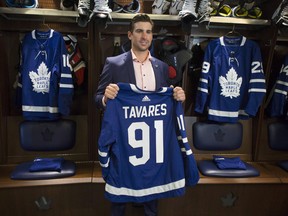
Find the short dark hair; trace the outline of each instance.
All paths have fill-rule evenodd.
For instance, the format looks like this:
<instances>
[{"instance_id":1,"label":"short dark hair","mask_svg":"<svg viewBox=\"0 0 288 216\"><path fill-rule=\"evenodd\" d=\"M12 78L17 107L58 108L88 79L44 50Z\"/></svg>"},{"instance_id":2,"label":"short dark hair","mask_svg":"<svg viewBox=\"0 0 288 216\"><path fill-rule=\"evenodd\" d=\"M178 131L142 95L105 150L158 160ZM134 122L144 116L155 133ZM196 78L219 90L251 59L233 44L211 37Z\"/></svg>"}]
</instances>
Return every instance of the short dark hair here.
<instances>
[{"instance_id":1,"label":"short dark hair","mask_svg":"<svg viewBox=\"0 0 288 216\"><path fill-rule=\"evenodd\" d=\"M140 22L149 22L152 26L152 30L154 26L154 23L148 15L144 13L140 13L140 14L135 15L130 22L129 29L129 31L133 32L135 23Z\"/></svg>"}]
</instances>

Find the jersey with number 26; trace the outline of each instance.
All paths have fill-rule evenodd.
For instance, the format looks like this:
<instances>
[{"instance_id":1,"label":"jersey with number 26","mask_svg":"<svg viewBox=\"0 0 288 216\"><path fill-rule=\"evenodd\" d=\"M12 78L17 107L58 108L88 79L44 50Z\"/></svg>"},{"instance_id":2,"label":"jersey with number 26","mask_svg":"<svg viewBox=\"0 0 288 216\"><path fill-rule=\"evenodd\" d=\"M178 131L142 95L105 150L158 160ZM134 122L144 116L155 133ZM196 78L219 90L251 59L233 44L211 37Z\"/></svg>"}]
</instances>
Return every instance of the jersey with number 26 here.
<instances>
[{"instance_id":1,"label":"jersey with number 26","mask_svg":"<svg viewBox=\"0 0 288 216\"><path fill-rule=\"evenodd\" d=\"M207 111L209 120L221 122L236 122L240 119L247 119L256 115L259 107L261 104L266 92L265 79L262 64L262 59L260 49L257 43L243 36L233 37L222 36L221 37L210 41L206 48L197 94L195 105L195 111L199 113L203 113Z\"/></svg>"},{"instance_id":2,"label":"jersey with number 26","mask_svg":"<svg viewBox=\"0 0 288 216\"><path fill-rule=\"evenodd\" d=\"M185 192L185 186L198 184L199 176L195 160L187 139L184 123L183 109L181 103L173 99L173 89L165 87L155 92L145 91L138 89L134 84L117 83L120 89L116 98L112 100L108 100L107 106L104 114L98 146L99 159L101 164L103 177L106 182L105 191L105 195L111 202L144 202L155 199L167 197L182 196Z\"/></svg>"}]
</instances>

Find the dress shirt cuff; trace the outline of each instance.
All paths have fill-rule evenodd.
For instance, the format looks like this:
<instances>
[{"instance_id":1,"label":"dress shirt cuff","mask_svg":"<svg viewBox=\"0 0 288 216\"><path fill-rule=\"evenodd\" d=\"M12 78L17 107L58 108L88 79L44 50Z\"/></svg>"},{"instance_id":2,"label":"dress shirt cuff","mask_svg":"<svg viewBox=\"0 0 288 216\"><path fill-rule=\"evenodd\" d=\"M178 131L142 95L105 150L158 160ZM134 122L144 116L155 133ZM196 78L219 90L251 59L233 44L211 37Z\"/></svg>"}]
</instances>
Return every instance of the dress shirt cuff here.
<instances>
[{"instance_id":1,"label":"dress shirt cuff","mask_svg":"<svg viewBox=\"0 0 288 216\"><path fill-rule=\"evenodd\" d=\"M106 107L106 104L104 98L105 100L105 96L103 96L102 99L102 103L103 107Z\"/></svg>"}]
</instances>

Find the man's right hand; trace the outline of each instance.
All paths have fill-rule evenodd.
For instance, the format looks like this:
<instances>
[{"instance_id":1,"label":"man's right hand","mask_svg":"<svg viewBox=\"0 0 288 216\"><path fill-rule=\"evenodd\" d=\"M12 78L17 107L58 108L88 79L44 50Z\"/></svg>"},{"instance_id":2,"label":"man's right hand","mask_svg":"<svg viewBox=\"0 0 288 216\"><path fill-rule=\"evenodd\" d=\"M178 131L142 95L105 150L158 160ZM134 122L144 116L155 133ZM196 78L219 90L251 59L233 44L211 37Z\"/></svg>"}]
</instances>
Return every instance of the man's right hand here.
<instances>
[{"instance_id":1,"label":"man's right hand","mask_svg":"<svg viewBox=\"0 0 288 216\"><path fill-rule=\"evenodd\" d=\"M104 99L103 99L105 104L106 104L108 99L113 99L117 96L119 89L118 85L116 84L111 83L106 87L104 95Z\"/></svg>"}]
</instances>

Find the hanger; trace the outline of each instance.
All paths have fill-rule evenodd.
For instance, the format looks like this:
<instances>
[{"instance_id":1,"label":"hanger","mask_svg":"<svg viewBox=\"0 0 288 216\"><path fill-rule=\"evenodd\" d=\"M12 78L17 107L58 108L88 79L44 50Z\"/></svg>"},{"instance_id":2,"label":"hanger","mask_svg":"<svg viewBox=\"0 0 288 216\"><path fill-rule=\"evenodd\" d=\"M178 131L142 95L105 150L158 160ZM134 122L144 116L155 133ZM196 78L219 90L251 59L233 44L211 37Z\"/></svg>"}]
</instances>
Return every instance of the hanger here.
<instances>
[{"instance_id":1,"label":"hanger","mask_svg":"<svg viewBox=\"0 0 288 216\"><path fill-rule=\"evenodd\" d=\"M239 32L235 31L235 24L233 24L232 30L228 32L225 36L228 37L237 37L242 36Z\"/></svg>"},{"instance_id":2,"label":"hanger","mask_svg":"<svg viewBox=\"0 0 288 216\"><path fill-rule=\"evenodd\" d=\"M39 31L47 31L52 29L50 27L49 24L46 23L45 18L43 18L42 22L37 29Z\"/></svg>"}]
</instances>

